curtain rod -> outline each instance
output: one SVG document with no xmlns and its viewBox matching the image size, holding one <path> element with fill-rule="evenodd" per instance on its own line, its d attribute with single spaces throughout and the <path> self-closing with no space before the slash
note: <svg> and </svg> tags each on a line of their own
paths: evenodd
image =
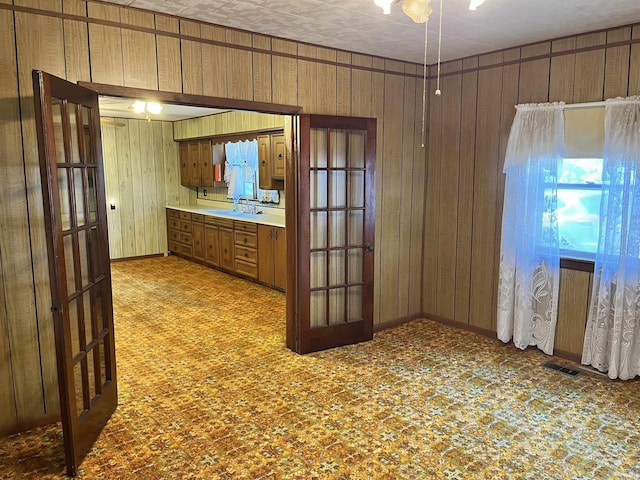
<svg viewBox="0 0 640 480">
<path fill-rule="evenodd" d="M 589 108 L 604 107 L 605 105 L 605 101 L 599 101 L 597 102 L 580 103 L 572 104 L 565 104 L 563 107 L 564 110 L 571 109 Z"/>
</svg>

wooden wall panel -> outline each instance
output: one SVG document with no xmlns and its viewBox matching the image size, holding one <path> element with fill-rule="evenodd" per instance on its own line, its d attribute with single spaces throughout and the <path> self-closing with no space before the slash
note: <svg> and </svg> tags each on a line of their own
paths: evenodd
<svg viewBox="0 0 640 480">
<path fill-rule="evenodd" d="M 293 105 L 298 105 L 297 59 L 291 58 L 276 55 L 272 57 L 272 101 L 275 103 Z M 291 55 L 297 55 L 297 44 L 294 42 L 274 38 L 272 41 L 272 51 Z"/>
<path fill-rule="evenodd" d="M 54 17 L 16 12 L 15 19 L 16 48 L 19 60 L 18 67 L 24 170 L 26 177 L 26 196 L 28 208 L 29 234 L 30 245 L 16 248 L 12 253 L 17 255 L 23 263 L 22 269 L 28 270 L 31 261 L 31 279 L 21 287 L 31 286 L 35 292 L 35 317 L 20 323 L 13 323 L 9 326 L 17 336 L 11 341 L 12 361 L 21 367 L 14 375 L 14 383 L 19 420 L 26 420 L 31 412 L 42 408 L 45 415 L 58 415 L 59 409 L 52 317 L 45 227 L 35 120 L 32 78 L 32 70 L 38 68 L 64 78 L 65 72 L 63 21 Z M 61 11 L 61 2 L 33 1 L 21 1 L 22 6 Z M 40 377 L 32 374 L 39 371 Z"/>
<path fill-rule="evenodd" d="M 333 100 L 337 98 L 337 67 L 333 65 L 322 63 L 317 63 L 317 87 L 316 112 L 320 114 L 336 115 L 337 111 L 337 105 Z M 336 51 L 324 48 L 317 47 L 317 58 L 321 60 L 332 62 L 336 62 L 337 56 Z M 348 99 L 351 103 L 352 96 Z M 351 92 L 351 84 L 349 90 Z"/>
<path fill-rule="evenodd" d="M 271 58 L 270 54 L 253 52 L 253 100 L 260 102 L 272 102 L 271 91 L 272 93 L 271 82 L 272 75 L 271 66 Z M 271 41 L 270 37 L 254 34 L 253 37 L 253 45 L 255 49 L 259 49 L 269 51 L 271 50 Z"/>
<path fill-rule="evenodd" d="M 492 301 L 496 291 L 497 277 L 496 272 L 495 245 L 497 235 L 495 231 L 497 192 L 497 168 L 499 156 L 499 142 L 501 106 L 500 101 L 502 86 L 502 68 L 493 68 L 479 72 L 478 86 L 476 141 L 476 158 L 474 180 L 473 226 L 471 268 L 471 283 L 469 317 L 469 324 L 486 329 L 491 329 L 496 314 L 492 307 Z M 480 56 L 480 66 L 484 62 Z"/>
<path fill-rule="evenodd" d="M 478 79 L 478 73 L 474 71 L 462 75 L 461 122 L 458 192 L 457 234 L 456 247 L 456 267 L 455 308 L 454 319 L 462 323 L 469 323 L 469 301 L 471 266 L 471 248 L 472 242 L 474 179 L 477 95 Z M 463 68 L 472 69 L 478 67 L 478 57 L 472 57 L 463 61 Z"/>
<path fill-rule="evenodd" d="M 155 35 L 126 28 L 121 28 L 123 64 L 124 86 L 157 90 L 158 86 L 157 65 L 156 55 L 149 54 L 156 51 L 156 39 Z M 155 27 L 155 19 L 153 14 L 130 8 L 120 8 L 120 14 L 121 22 L 126 25 L 151 29 Z"/>
<path fill-rule="evenodd" d="M 375 240 L 374 263 L 375 274 L 374 291 L 374 323 L 378 323 L 382 317 L 381 316 L 382 303 L 386 300 L 386 292 L 382 294 L 380 281 L 382 269 L 382 237 L 383 233 L 381 228 L 380 221 L 382 214 L 382 196 L 384 179 L 381 172 L 383 171 L 386 157 L 383 147 L 384 130 L 385 92 L 385 76 L 381 73 L 371 73 L 371 116 L 378 119 L 377 124 L 376 141 L 376 219 Z"/>
<path fill-rule="evenodd" d="M 17 70 L 16 63 L 13 12 L 0 10 L 0 64 L 4 66 L 0 71 L 0 95 L 2 108 L 0 108 L 0 137 L 3 142 L 1 162 L 3 173 L 0 177 L 0 192 L 2 200 L 0 211 L 0 285 L 2 290 L 0 294 L 0 436 L 11 429 L 18 423 L 18 413 L 15 399 L 14 370 L 22 366 L 12 362 L 10 351 L 12 341 L 24 334 L 33 335 L 32 330 L 35 319 L 35 301 L 32 287 L 31 270 L 27 260 L 29 252 L 27 248 L 29 241 L 28 223 L 24 220 L 28 217 L 26 198 L 26 187 L 24 175 L 22 157 Z M 21 350 L 22 356 L 32 357 L 35 352 Z M 35 410 L 31 416 L 42 415 L 42 407 Z M 29 350 L 37 348 L 37 342 L 35 346 L 28 346 Z M 17 328 L 23 331 L 14 333 Z"/>
<path fill-rule="evenodd" d="M 351 68 L 339 66 L 336 70 L 336 114 L 338 115 L 351 116 Z M 337 62 L 340 64 L 350 65 L 352 54 L 348 52 L 337 51 Z"/>
<path fill-rule="evenodd" d="M 461 74 L 443 78 L 441 84 L 441 97 L 443 112 L 447 113 L 442 115 L 440 182 L 438 217 L 438 235 L 436 249 L 438 257 L 436 276 L 436 288 L 437 292 L 436 309 L 436 315 L 447 318 L 455 318 L 455 286 L 458 209 L 458 193 L 460 150 L 461 100 L 462 78 Z"/>
<path fill-rule="evenodd" d="M 628 95 L 640 95 L 640 43 L 636 43 L 631 46 L 631 54 L 629 72 Z M 632 30 L 632 38 L 635 40 L 640 39 L 640 25 L 635 25 Z"/>
<path fill-rule="evenodd" d="M 203 95 L 203 66 L 202 45 L 199 41 L 182 39 L 181 44 L 182 85 L 184 93 L 194 94 Z M 185 20 L 180 20 L 180 34 L 194 38 L 200 38 L 200 24 Z"/>
<path fill-rule="evenodd" d="M 580 52 L 576 54 L 575 68 L 575 83 L 574 88 L 573 103 L 589 102 L 602 100 L 604 83 L 605 59 L 605 49 L 599 49 L 585 52 Z M 599 32 L 597 33 L 578 36 L 576 40 L 576 46 L 578 49 L 598 45 L 602 45 L 606 43 L 606 32 Z"/>
<path fill-rule="evenodd" d="M 124 80 L 121 29 L 117 27 L 107 26 L 89 23 L 89 44 L 91 64 L 91 78 L 93 82 L 117 85 L 123 85 Z M 118 6 L 87 2 L 88 17 L 115 22 L 120 22 L 120 10 Z"/>
<path fill-rule="evenodd" d="M 227 63 L 226 66 L 228 90 L 228 97 L 233 98 L 247 100 L 253 100 L 253 61 L 252 52 L 244 50 L 229 48 L 226 59 Z M 252 43 L 251 33 L 237 31 L 233 30 L 228 30 L 226 36 L 229 43 L 240 45 L 247 47 L 251 47 Z"/>
<path fill-rule="evenodd" d="M 298 105 L 302 107 L 304 113 L 315 112 L 318 98 L 317 91 L 318 84 L 317 79 L 318 75 L 317 71 L 318 65 L 316 61 L 312 60 L 298 60 Z M 317 47 L 303 44 L 298 45 L 298 52 L 300 56 L 307 58 L 315 59 L 317 55 Z"/>
<path fill-rule="evenodd" d="M 73 20 L 64 20 L 64 33 L 66 78 L 70 81 L 91 81 L 91 75 L 89 61 L 89 53 L 88 26 L 86 22 L 82 22 Z M 87 16 L 87 5 L 85 1 L 79 0 L 63 0 L 63 13 L 78 16 Z"/>
<path fill-rule="evenodd" d="M 409 298 L 416 281 L 420 287 L 421 279 L 415 275 L 416 269 L 411 270 L 411 251 L 403 247 L 411 244 L 411 233 L 414 222 L 412 215 L 413 211 L 413 184 L 412 180 L 414 167 L 415 147 L 414 129 L 415 125 L 416 101 L 415 78 L 404 77 L 404 86 L 402 132 L 402 151 L 398 159 L 401 168 L 400 177 L 399 236 L 399 253 L 397 269 L 399 273 L 398 284 L 398 310 L 396 315 L 400 318 L 405 317 L 411 312 Z"/>
<path fill-rule="evenodd" d="M 169 122 L 123 119 L 103 119 L 102 130 L 103 153 L 107 202 L 113 199 L 116 203 L 116 210 L 107 209 L 109 233 L 110 257 L 114 259 L 162 253 L 167 251 L 165 206 L 171 204 L 190 203 L 191 197 L 188 189 L 180 185 L 177 144 L 173 139 L 173 125 Z"/>
<path fill-rule="evenodd" d="M 574 87 L 575 71 L 575 53 L 570 52 L 575 49 L 576 41 L 575 36 L 570 38 L 559 40 L 552 42 L 552 52 L 556 53 L 564 51 L 569 51 L 566 55 L 552 57 L 550 65 L 549 92 L 549 101 L 563 101 L 567 103 L 572 103 Z"/>
<path fill-rule="evenodd" d="M 604 88 L 604 98 L 614 98 L 620 96 L 626 96 L 628 91 L 629 75 L 629 67 L 630 45 L 625 45 L 606 49 L 605 75 Z M 631 28 L 628 27 L 606 32 L 606 44 L 627 41 L 631 38 Z"/>
<path fill-rule="evenodd" d="M 160 32 L 167 32 L 175 34 L 179 33 L 179 22 L 177 18 L 161 15 L 155 15 L 155 25 L 158 33 L 156 36 L 156 58 L 158 73 L 158 87 L 160 91 L 182 92 L 181 63 L 180 40 L 176 38 L 160 34 Z"/>
<path fill-rule="evenodd" d="M 357 116 L 368 117 L 372 116 L 372 75 L 370 71 L 354 68 L 352 74 L 352 115 Z M 357 55 L 353 55 L 353 64 L 371 68 L 372 62 L 372 58 L 367 56 Z"/>
<path fill-rule="evenodd" d="M 588 300 L 590 293 L 590 272 L 561 269 L 560 276 L 558 310 L 558 317 L 554 350 L 569 353 L 579 357 L 582 352 L 586 322 L 588 311 Z"/>
<path fill-rule="evenodd" d="M 403 186 L 401 182 L 402 176 L 402 143 L 389 141 L 393 138 L 402 138 L 403 110 L 403 103 L 397 99 L 403 97 L 404 79 L 397 75 L 385 75 L 384 117 L 385 121 L 383 139 L 384 148 L 383 161 L 377 163 L 377 182 L 382 183 L 382 196 L 381 200 L 382 210 L 378 216 L 379 222 L 377 226 L 381 231 L 381 238 L 377 248 L 382 252 L 380 268 L 386 275 L 380 279 L 381 291 L 386 293 L 385 301 L 380 304 L 380 317 L 382 321 L 389 321 L 398 318 L 400 277 L 398 267 L 401 255 L 399 234 L 400 224 L 398 212 L 401 206 Z"/>
<path fill-rule="evenodd" d="M 441 149 L 442 123 L 442 98 L 435 96 L 436 84 L 435 80 L 429 80 L 427 94 L 428 103 L 428 131 L 425 137 L 427 152 L 426 195 L 424 234 L 424 254 L 425 268 L 423 280 L 423 308 L 426 313 L 437 314 L 437 276 L 439 256 L 437 251 L 438 239 L 438 227 L 440 192 L 440 183 L 442 179 L 440 172 L 442 154 Z"/>
</svg>

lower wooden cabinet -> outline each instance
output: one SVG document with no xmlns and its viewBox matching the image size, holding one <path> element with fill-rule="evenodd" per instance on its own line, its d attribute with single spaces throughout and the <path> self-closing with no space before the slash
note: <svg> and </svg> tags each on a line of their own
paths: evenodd
<svg viewBox="0 0 640 480">
<path fill-rule="evenodd" d="M 284 291 L 286 287 L 286 241 L 284 228 L 270 226 L 200 214 L 185 212 L 167 208 L 167 235 L 169 252 L 200 263 L 255 280 L 277 289 Z"/>
<path fill-rule="evenodd" d="M 258 257 L 259 261 L 258 268 L 259 275 L 258 277 L 259 281 L 283 291 L 286 289 L 286 242 L 285 229 L 266 225 L 258 225 Z"/>
</svg>

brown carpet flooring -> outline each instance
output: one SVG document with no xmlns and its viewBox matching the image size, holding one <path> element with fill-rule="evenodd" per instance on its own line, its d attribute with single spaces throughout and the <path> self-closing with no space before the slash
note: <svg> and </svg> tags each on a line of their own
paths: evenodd
<svg viewBox="0 0 640 480">
<path fill-rule="evenodd" d="M 120 398 L 120 406 L 82 465 L 80 477 L 90 479 L 539 479 L 640 479 L 640 383 L 617 382 L 587 373 L 572 377 L 540 367 L 549 358 L 534 349 L 523 352 L 489 339 L 423 319 L 376 334 L 372 342 L 299 357 L 284 346 L 285 302 L 281 293 L 172 257 L 113 264 L 113 278 Z M 63 478 L 62 442 L 59 424 L 0 439 L 0 479 Z"/>
</svg>

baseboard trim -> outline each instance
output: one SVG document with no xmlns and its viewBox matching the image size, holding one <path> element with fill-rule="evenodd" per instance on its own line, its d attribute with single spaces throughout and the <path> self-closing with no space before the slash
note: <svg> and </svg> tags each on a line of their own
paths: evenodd
<svg viewBox="0 0 640 480">
<path fill-rule="evenodd" d="M 374 332 L 378 332 L 384 330 L 397 327 L 401 325 L 416 319 L 425 318 L 423 314 L 412 314 L 412 315 L 401 317 L 394 320 L 388 321 L 374 325 Z"/>
<path fill-rule="evenodd" d="M 167 255 L 164 253 L 156 253 L 158 254 L 142 255 L 141 256 L 123 257 L 114 259 L 110 259 L 110 263 L 117 263 L 126 261 L 139 260 L 153 258 L 162 257 Z"/>
<path fill-rule="evenodd" d="M 36 428 L 56 423 L 62 421 L 59 413 L 55 414 L 48 414 L 31 421 L 23 421 L 5 428 L 0 428 L 0 437 L 6 437 L 24 432 Z"/>
</svg>

